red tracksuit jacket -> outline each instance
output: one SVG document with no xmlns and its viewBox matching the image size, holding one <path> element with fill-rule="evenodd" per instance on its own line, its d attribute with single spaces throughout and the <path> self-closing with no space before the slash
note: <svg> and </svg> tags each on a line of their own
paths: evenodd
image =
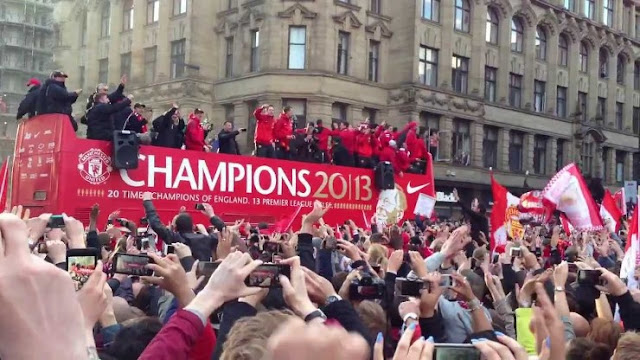
<svg viewBox="0 0 640 360">
<path fill-rule="evenodd" d="M 193 114 L 189 115 L 189 121 L 186 128 L 185 137 L 185 145 L 186 149 L 191 150 L 200 151 L 204 151 L 205 141 L 205 134 L 204 129 L 201 124 L 200 119 Z"/>
<path fill-rule="evenodd" d="M 397 162 L 396 151 L 395 149 L 389 146 L 385 146 L 380 153 L 379 157 L 379 161 L 382 162 L 386 161 L 391 163 L 394 169 L 395 171 L 397 167 L 396 162 Z"/>
<path fill-rule="evenodd" d="M 330 133 L 332 137 L 340 137 L 342 144 L 347 150 L 351 154 L 353 154 L 355 149 L 356 143 L 356 137 L 359 132 L 354 129 L 346 128 L 342 130 L 334 130 Z"/>
<path fill-rule="evenodd" d="M 374 150 L 377 146 L 377 141 L 373 134 L 365 134 L 361 133 L 357 135 L 356 146 L 356 153 L 361 157 L 371 158 L 374 154 Z"/>
<path fill-rule="evenodd" d="M 291 136 L 293 131 L 292 126 L 291 120 L 286 114 L 282 113 L 274 125 L 273 136 L 274 140 L 280 143 L 281 146 L 288 150 L 290 141 L 289 136 Z"/>
<path fill-rule="evenodd" d="M 273 132 L 275 121 L 273 116 L 262 114 L 263 107 L 259 107 L 254 113 L 254 117 L 256 118 L 256 127 L 254 139 L 256 144 L 259 145 L 268 146 L 272 144 L 274 140 Z"/>
<path fill-rule="evenodd" d="M 396 155 L 397 156 L 396 161 L 396 166 L 398 167 L 393 169 L 397 172 L 406 172 L 409 168 L 410 166 L 410 162 L 409 155 L 406 150 L 399 150 Z"/>
<path fill-rule="evenodd" d="M 331 134 L 331 130 L 327 129 L 328 128 L 317 126 L 319 127 L 316 127 L 317 134 L 314 136 L 317 138 L 318 142 L 318 149 L 325 152 L 328 151 L 329 139 L 329 138 Z"/>
</svg>

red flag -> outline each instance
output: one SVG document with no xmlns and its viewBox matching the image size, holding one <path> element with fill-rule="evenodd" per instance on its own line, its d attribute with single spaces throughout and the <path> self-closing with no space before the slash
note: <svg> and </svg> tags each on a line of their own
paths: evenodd
<svg viewBox="0 0 640 360">
<path fill-rule="evenodd" d="M 627 286 L 630 288 L 637 288 L 637 284 L 638 282 L 634 275 L 636 266 L 639 263 L 638 258 L 640 254 L 639 238 L 640 220 L 640 202 L 635 208 L 629 227 L 625 249 L 625 255 L 622 261 L 620 273 L 620 278 L 627 279 Z"/>
<path fill-rule="evenodd" d="M 514 196 L 504 187 L 496 181 L 492 172 L 491 179 L 493 198 L 493 205 L 490 222 L 491 222 L 490 248 L 493 252 L 496 247 L 503 248 L 507 241 L 507 237 L 519 238 L 522 227 L 518 220 L 519 214 L 517 207 L 520 199 Z"/>
<path fill-rule="evenodd" d="M 608 189 L 605 192 L 600 209 L 600 214 L 602 218 L 603 222 L 607 227 L 610 232 L 617 232 L 620 227 L 620 219 L 622 214 L 619 208 L 617 207 L 614 199 Z"/>
<path fill-rule="evenodd" d="M 302 207 L 301 204 L 293 213 L 289 215 L 282 218 L 274 224 L 274 232 L 283 233 L 287 232 L 291 227 L 292 226 L 294 221 L 298 215 Z"/>
<path fill-rule="evenodd" d="M 542 196 L 547 205 L 564 212 L 571 223 L 578 230 L 599 230 L 603 228 L 602 220 L 599 214 L 598 208 L 577 166 L 573 163 L 566 166 L 553 177 L 544 189 Z"/>
<path fill-rule="evenodd" d="M 6 209 L 8 204 L 7 203 L 8 184 L 9 178 L 9 167 L 10 157 L 8 157 L 2 164 L 0 168 L 0 209 Z"/>
<path fill-rule="evenodd" d="M 626 196 L 625 191 L 624 187 L 623 187 L 614 194 L 614 199 L 618 207 L 623 215 L 627 215 Z"/>
<path fill-rule="evenodd" d="M 567 236 L 570 236 L 574 229 L 570 221 L 569 221 L 564 213 L 563 212 L 560 216 L 560 221 Z"/>
</svg>

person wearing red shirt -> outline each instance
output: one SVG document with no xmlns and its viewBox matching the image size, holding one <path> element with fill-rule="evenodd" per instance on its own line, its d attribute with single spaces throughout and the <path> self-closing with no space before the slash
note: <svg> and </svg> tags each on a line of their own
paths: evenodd
<svg viewBox="0 0 640 360">
<path fill-rule="evenodd" d="M 209 152 L 211 149 L 211 147 L 205 143 L 206 132 L 201 123 L 201 120 L 205 112 L 200 109 L 196 108 L 193 113 L 189 115 L 189 121 L 186 128 L 185 137 L 185 146 L 187 150 L 202 151 Z"/>
<path fill-rule="evenodd" d="M 373 168 L 374 166 L 373 159 L 372 159 L 375 147 L 377 146 L 377 142 L 369 127 L 368 126 L 361 129 L 356 139 L 356 153 L 358 160 L 358 167 L 365 168 Z"/>
<path fill-rule="evenodd" d="M 318 149 L 321 153 L 321 163 L 329 163 L 328 147 L 329 149 L 329 138 L 331 135 L 331 131 L 323 126 L 323 121 L 320 119 L 318 119 L 313 133 L 317 143 Z"/>
<path fill-rule="evenodd" d="M 381 151 L 379 157 L 379 161 L 382 162 L 390 162 L 395 171 L 397 167 L 396 162 L 397 162 L 396 147 L 396 141 L 393 140 L 389 141 L 388 146 L 384 146 Z"/>
<path fill-rule="evenodd" d="M 273 131 L 275 123 L 273 106 L 266 104 L 255 110 L 254 115 L 256 122 L 256 126 L 254 139 L 255 145 L 255 155 L 259 157 L 274 158 L 274 144 Z"/>
<path fill-rule="evenodd" d="M 410 166 L 410 160 L 408 152 L 403 148 L 400 148 L 396 154 L 397 158 L 396 159 L 396 165 L 398 167 L 393 169 L 398 173 L 407 172 Z"/>
<path fill-rule="evenodd" d="M 286 106 L 278 119 L 274 125 L 273 136 L 275 143 L 275 157 L 279 159 L 290 159 L 290 140 L 294 138 L 291 117 L 293 113 L 290 106 Z"/>
<path fill-rule="evenodd" d="M 350 157 L 355 160 L 354 153 L 355 148 L 356 144 L 356 137 L 359 132 L 355 129 L 351 129 L 349 122 L 344 121 L 339 123 L 339 128 L 331 132 L 331 136 L 340 138 L 342 146 L 346 149 Z M 354 161 L 348 161 L 351 162 L 356 162 Z"/>
<path fill-rule="evenodd" d="M 409 153 L 411 165 L 409 171 L 407 171 L 411 173 L 424 174 L 426 170 L 426 162 L 428 150 L 427 151 L 426 140 L 424 137 L 425 131 L 424 127 L 419 130 L 419 135 L 417 135 L 415 129 L 409 130 L 406 141 L 407 145 L 407 149 Z"/>
</svg>

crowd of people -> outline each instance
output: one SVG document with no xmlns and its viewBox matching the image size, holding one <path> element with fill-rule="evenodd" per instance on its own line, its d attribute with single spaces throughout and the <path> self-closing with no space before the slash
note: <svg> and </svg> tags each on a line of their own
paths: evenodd
<svg viewBox="0 0 640 360">
<path fill-rule="evenodd" d="M 401 131 L 384 123 L 375 124 L 366 119 L 355 127 L 345 121 L 331 123 L 331 128 L 327 128 L 321 119 L 299 127 L 291 107 L 285 106 L 278 116 L 273 106 L 266 104 L 257 108 L 253 114 L 256 120 L 254 140 L 254 156 L 319 163 L 331 163 L 336 165 L 366 168 L 372 168 L 380 162 L 389 162 L 396 172 L 425 173 L 428 153 L 436 154 L 438 141 L 436 132 L 431 134 L 423 127 L 418 127 L 417 123 L 411 121 Z M 115 131 L 127 130 L 137 134 L 141 144 L 198 151 L 240 155 L 241 150 L 236 138 L 241 132 L 247 132 L 246 128 L 235 129 L 232 121 L 225 121 L 218 135 L 208 136 L 214 128 L 206 121 L 204 111 L 197 108 L 188 114 L 185 120 L 178 104 L 174 104 L 169 110 L 151 121 L 147 117 L 149 112 L 143 103 L 133 103 L 134 95 L 124 93 L 128 77 L 123 76 L 118 87 L 110 94 L 108 84 L 99 84 L 87 100 L 86 111 L 80 121 L 87 126 L 87 139 L 112 141 Z M 75 131 L 79 126 L 72 114 L 72 106 L 77 100 L 83 89 L 68 92 L 65 84 L 68 74 L 55 70 L 43 85 L 35 77 L 26 84 L 30 89 L 18 108 L 17 119 L 43 114 L 63 114 L 68 116 Z"/>
<path fill-rule="evenodd" d="M 0 215 L 0 335 L 0 359 L 222 359 L 226 360 L 293 359 L 490 359 L 544 359 L 619 360 L 640 359 L 640 317 L 640 290 L 628 287 L 618 274 L 628 231 L 626 222 L 618 233 L 573 231 L 569 236 L 557 225 L 528 225 L 522 239 L 510 239 L 502 249 L 489 250 L 489 226 L 483 206 L 462 204 L 465 218 L 431 220 L 418 217 L 395 226 L 360 228 L 350 219 L 337 229 L 324 223 L 322 217 L 333 209 L 317 201 L 300 226 L 277 233 L 267 224 L 251 224 L 238 220 L 233 225 L 223 222 L 208 203 L 197 206 L 210 222 L 202 225 L 182 207 L 168 224 L 161 222 L 150 193 L 144 193 L 140 207 L 145 216 L 137 223 L 112 212 L 105 228 L 98 228 L 99 206 L 93 205 L 88 226 L 63 214 L 63 225 L 55 225 L 50 213 L 32 217 L 21 206 Z M 92 249 L 97 256 L 95 270 L 86 274 L 80 287 L 69 273 L 67 259 L 81 249 Z M 135 271 L 125 274 L 119 259 L 132 254 Z M 631 276 L 640 277 L 640 268 Z"/>
</svg>

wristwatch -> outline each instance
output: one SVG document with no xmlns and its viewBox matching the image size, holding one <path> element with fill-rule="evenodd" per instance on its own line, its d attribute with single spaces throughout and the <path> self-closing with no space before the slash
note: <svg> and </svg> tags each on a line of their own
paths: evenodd
<svg viewBox="0 0 640 360">
<path fill-rule="evenodd" d="M 325 304 L 325 306 L 327 306 L 335 302 L 340 301 L 343 299 L 338 295 L 331 295 L 326 299 Z"/>
<path fill-rule="evenodd" d="M 473 299 L 467 302 L 468 308 L 471 311 L 479 310 L 481 308 L 481 304 L 480 301 L 476 298 Z"/>
<path fill-rule="evenodd" d="M 308 323 L 317 318 L 321 318 L 324 322 L 327 318 L 327 316 L 319 309 L 317 309 L 307 315 L 304 319 L 305 322 Z"/>
<path fill-rule="evenodd" d="M 418 315 L 415 313 L 407 313 L 403 318 L 403 323 L 406 323 L 408 319 L 412 319 L 413 320 L 418 321 L 419 319 Z"/>
<path fill-rule="evenodd" d="M 561 286 L 556 286 L 554 289 L 555 292 L 564 292 L 565 290 L 565 288 Z"/>
</svg>

